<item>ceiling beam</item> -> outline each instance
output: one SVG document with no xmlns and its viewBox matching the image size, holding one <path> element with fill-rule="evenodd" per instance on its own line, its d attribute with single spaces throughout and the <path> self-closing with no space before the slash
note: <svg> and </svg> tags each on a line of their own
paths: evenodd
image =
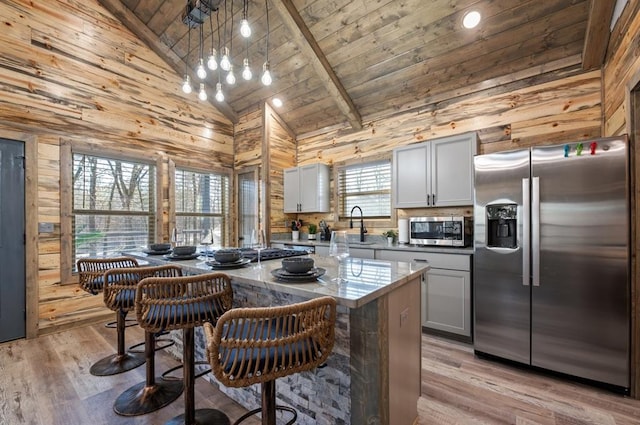
<svg viewBox="0 0 640 425">
<path fill-rule="evenodd" d="M 101 5 L 111 13 L 128 29 L 142 41 L 174 70 L 179 75 L 183 75 L 185 68 L 189 69 L 190 77 L 192 81 L 198 81 L 192 69 L 187 68 L 183 60 L 178 56 L 167 46 L 131 11 L 119 0 L 98 0 Z M 213 96 L 209 96 L 209 102 L 234 124 L 238 123 L 238 117 L 236 112 L 225 102 L 212 103 Z"/>
<path fill-rule="evenodd" d="M 599 68 L 603 65 L 610 37 L 610 25 L 616 2 L 615 0 L 590 0 L 588 20 L 583 51 L 583 55 L 582 66 L 584 70 Z"/>
<path fill-rule="evenodd" d="M 284 24 L 289 30 L 294 40 L 305 56 L 309 59 L 312 66 L 324 85 L 327 89 L 342 112 L 347 118 L 352 128 L 359 130 L 362 129 L 362 119 L 355 105 L 341 82 L 338 78 L 326 57 L 311 32 L 295 7 L 291 0 L 274 0 L 271 3 L 279 14 Z"/>
</svg>

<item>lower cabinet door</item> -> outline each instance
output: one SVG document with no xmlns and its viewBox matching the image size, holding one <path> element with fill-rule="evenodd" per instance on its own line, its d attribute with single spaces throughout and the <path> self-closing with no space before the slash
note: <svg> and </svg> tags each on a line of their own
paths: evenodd
<svg viewBox="0 0 640 425">
<path fill-rule="evenodd" d="M 471 295 L 470 272 L 464 271 L 441 269 L 431 269 L 427 274 L 427 278 L 424 286 L 423 305 L 423 326 L 434 329 L 471 337 Z"/>
</svg>

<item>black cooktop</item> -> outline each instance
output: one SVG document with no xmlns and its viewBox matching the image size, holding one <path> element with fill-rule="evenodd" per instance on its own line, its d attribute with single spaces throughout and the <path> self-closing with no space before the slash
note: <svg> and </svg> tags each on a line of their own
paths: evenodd
<svg viewBox="0 0 640 425">
<path fill-rule="evenodd" d="M 279 259 L 296 256 L 307 255 L 306 251 L 290 249 L 274 248 L 266 248 L 260 251 L 260 257 L 261 261 L 273 260 L 274 259 Z M 249 259 L 253 262 L 257 262 L 258 256 L 258 251 L 254 249 L 250 248 L 241 248 L 243 258 Z"/>
</svg>

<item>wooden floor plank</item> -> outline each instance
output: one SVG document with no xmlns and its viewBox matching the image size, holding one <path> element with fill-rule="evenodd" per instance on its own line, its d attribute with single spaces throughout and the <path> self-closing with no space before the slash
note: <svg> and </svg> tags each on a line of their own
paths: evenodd
<svg viewBox="0 0 640 425">
<path fill-rule="evenodd" d="M 422 340 L 422 396 L 418 401 L 419 425 L 640 425 L 640 401 L 581 384 L 476 357 L 470 345 L 425 335 Z M 144 366 L 122 374 L 106 377 L 95 377 L 88 373 L 91 364 L 115 351 L 116 332 L 101 325 L 91 325 L 48 335 L 32 340 L 21 340 L 0 344 L 0 425 L 63 425 L 78 424 L 101 425 L 154 425 L 161 424 L 182 413 L 184 406 L 182 398 L 160 410 L 144 416 L 122 417 L 113 412 L 113 402 L 124 390 L 146 378 Z M 196 382 L 196 407 L 201 408 L 216 408 L 225 412 L 233 421 L 247 411 L 202 378 Z M 155 359 L 158 373 L 179 363 L 161 350 Z M 127 346 L 143 340 L 144 334 L 138 327 L 126 329 Z M 259 418 L 252 418 L 248 425 L 259 425 Z"/>
</svg>

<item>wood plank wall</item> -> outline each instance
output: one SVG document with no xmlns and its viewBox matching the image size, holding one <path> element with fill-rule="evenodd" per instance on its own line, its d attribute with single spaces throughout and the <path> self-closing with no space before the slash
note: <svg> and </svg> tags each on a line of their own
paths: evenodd
<svg viewBox="0 0 640 425">
<path fill-rule="evenodd" d="M 296 154 L 297 150 L 296 139 L 294 134 L 269 105 L 265 103 L 265 119 L 268 123 L 265 135 L 265 140 L 269 149 L 268 162 L 269 160 L 268 177 L 269 208 L 266 211 L 268 218 L 270 234 L 277 233 L 286 232 L 290 230 L 286 222 L 296 218 L 296 215 L 284 214 L 284 169 L 296 166 L 297 160 Z"/>
<path fill-rule="evenodd" d="M 37 204 L 37 218 L 26 225 L 37 230 L 37 222 L 53 222 L 56 228 L 52 234 L 40 234 L 36 239 L 38 272 L 34 282 L 28 282 L 27 294 L 38 294 L 37 304 L 28 299 L 27 323 L 37 323 L 28 336 L 54 331 L 111 315 L 103 306 L 101 297 L 88 296 L 73 285 L 63 285 L 61 269 L 61 231 L 60 192 L 70 189 L 60 186 L 60 152 L 61 140 L 98 149 L 104 148 L 139 158 L 162 157 L 165 178 L 169 159 L 197 168 L 233 169 L 233 126 L 212 104 L 199 102 L 195 95 L 184 95 L 181 90 L 181 78 L 95 1 L 54 0 L 34 2 L 23 0 L 8 0 L 0 3 L 3 30 L 0 35 L 0 136 L 9 138 L 16 132 L 31 135 L 37 144 L 37 158 L 27 158 L 27 164 L 32 163 L 38 167 L 37 200 L 28 199 L 27 204 Z M 168 180 L 163 177 L 163 237 L 168 240 Z"/>
<path fill-rule="evenodd" d="M 601 71 L 581 72 L 574 69 L 563 70 L 567 77 L 553 73 L 507 85 L 500 90 L 493 90 L 443 102 L 426 109 L 367 122 L 364 129 L 358 132 L 337 130 L 304 138 L 298 140 L 298 165 L 320 162 L 332 165 L 346 160 L 361 161 L 382 156 L 391 157 L 393 148 L 469 131 L 477 131 L 481 142 L 479 153 L 485 153 L 599 137 L 601 133 Z M 398 210 L 397 217 L 450 214 L 472 215 L 472 207 Z M 340 228 L 344 223 L 335 222 L 333 213 L 325 214 L 301 214 L 300 218 L 307 222 L 323 219 L 333 228 Z M 370 235 L 379 235 L 388 228 L 386 223 L 365 222 Z M 392 227 L 397 227 L 397 223 L 392 223 Z M 334 189 L 332 178 L 332 194 Z"/>
<path fill-rule="evenodd" d="M 284 197 L 283 174 L 284 169 L 296 166 L 296 139 L 294 134 L 271 107 L 267 103 L 260 105 L 256 105 L 243 112 L 236 127 L 235 146 L 235 171 L 240 172 L 244 169 L 258 166 L 264 195 L 261 200 L 261 210 L 265 216 L 265 230 L 270 234 L 286 232 L 285 222 L 295 219 L 296 215 L 284 214 Z"/>
<path fill-rule="evenodd" d="M 637 47 L 640 42 L 640 0 L 630 0 L 623 11 L 612 32 L 603 70 L 603 101 L 604 135 L 609 136 L 624 134 L 629 134 L 632 155 L 631 164 L 631 206 L 632 228 L 631 241 L 632 263 L 632 305 L 632 342 L 631 363 L 634 367 L 632 371 L 632 393 L 635 398 L 640 398 L 640 272 L 637 253 L 640 248 L 640 239 L 638 232 L 640 221 L 638 214 L 640 207 L 640 163 L 639 159 L 640 143 L 638 137 L 640 133 L 639 122 L 635 122 L 636 128 L 632 128 L 631 115 L 640 116 L 637 111 L 631 111 L 631 92 L 640 82 L 640 53 Z"/>
</svg>

